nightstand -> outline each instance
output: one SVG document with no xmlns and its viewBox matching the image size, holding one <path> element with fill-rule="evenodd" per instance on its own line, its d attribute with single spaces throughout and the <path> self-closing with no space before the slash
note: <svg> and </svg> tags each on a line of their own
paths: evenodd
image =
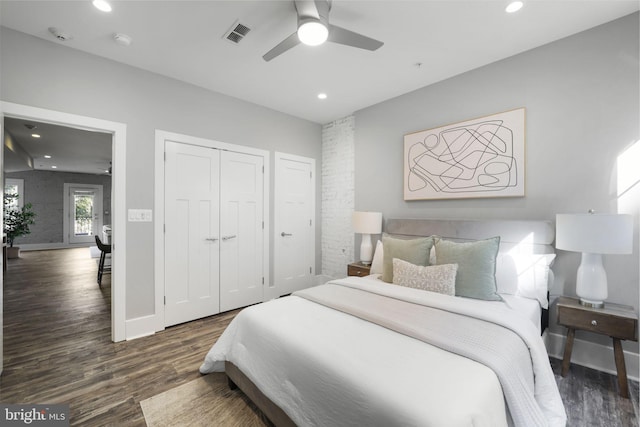
<svg viewBox="0 0 640 427">
<path fill-rule="evenodd" d="M 369 275 L 371 266 L 370 265 L 366 265 L 360 262 L 349 263 L 347 270 L 348 276 L 357 276 L 361 277 Z"/>
<path fill-rule="evenodd" d="M 629 398 L 626 369 L 621 340 L 637 341 L 637 329 L 638 315 L 632 307 L 610 303 L 606 303 L 604 308 L 591 308 L 580 305 L 579 300 L 574 298 L 560 297 L 557 304 L 558 312 L 558 323 L 568 328 L 561 373 L 564 378 L 568 372 L 576 330 L 583 330 L 611 336 L 613 340 L 614 354 L 618 378 L 619 392 L 622 397 Z"/>
</svg>

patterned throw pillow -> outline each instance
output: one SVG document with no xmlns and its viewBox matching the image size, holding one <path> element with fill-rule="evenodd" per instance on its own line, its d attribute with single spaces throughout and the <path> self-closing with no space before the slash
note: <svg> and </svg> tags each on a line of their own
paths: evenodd
<svg viewBox="0 0 640 427">
<path fill-rule="evenodd" d="M 455 281 L 458 264 L 445 264 L 433 266 L 418 266 L 402 260 L 395 258 L 393 260 L 393 283 L 397 285 L 430 291 L 452 296 L 455 296 Z"/>
</svg>

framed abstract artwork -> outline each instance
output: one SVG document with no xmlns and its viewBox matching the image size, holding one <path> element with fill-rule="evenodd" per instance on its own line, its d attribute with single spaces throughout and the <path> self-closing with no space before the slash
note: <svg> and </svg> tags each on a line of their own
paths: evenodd
<svg viewBox="0 0 640 427">
<path fill-rule="evenodd" d="M 404 140 L 404 200 L 421 200 L 502 197 L 524 197 L 525 190 L 525 108 L 513 110 L 405 135 Z"/>
</svg>

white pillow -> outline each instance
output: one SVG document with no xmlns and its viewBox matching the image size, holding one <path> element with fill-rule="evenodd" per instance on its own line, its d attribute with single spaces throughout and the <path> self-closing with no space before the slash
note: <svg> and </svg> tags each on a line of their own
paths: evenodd
<svg viewBox="0 0 640 427">
<path fill-rule="evenodd" d="M 542 308 L 548 308 L 547 292 L 550 267 L 555 259 L 556 254 L 518 254 L 502 253 L 498 255 L 496 265 L 496 280 L 498 293 L 510 294 L 523 297 L 537 300 Z"/>
<path fill-rule="evenodd" d="M 393 258 L 393 283 L 397 285 L 455 296 L 455 283 L 458 264 L 445 264 L 433 266 L 418 266 L 397 258 Z"/>
<path fill-rule="evenodd" d="M 370 269 L 370 274 L 382 274 L 383 266 L 383 245 L 381 240 L 378 240 L 376 246 L 372 263 Z"/>
</svg>

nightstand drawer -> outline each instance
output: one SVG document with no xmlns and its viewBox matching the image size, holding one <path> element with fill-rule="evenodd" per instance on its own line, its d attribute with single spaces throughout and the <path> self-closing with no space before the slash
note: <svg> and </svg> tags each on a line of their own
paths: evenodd
<svg viewBox="0 0 640 427">
<path fill-rule="evenodd" d="M 356 276 L 361 277 L 366 276 L 370 274 L 370 266 L 366 266 L 358 263 L 352 263 L 348 265 L 348 276 Z"/>
<path fill-rule="evenodd" d="M 614 337 L 627 340 L 636 340 L 636 320 L 630 319 L 612 316 L 606 313 L 599 313 L 592 311 L 586 311 L 580 308 L 564 307 L 558 310 L 558 323 L 568 327 L 604 334 Z"/>
</svg>

